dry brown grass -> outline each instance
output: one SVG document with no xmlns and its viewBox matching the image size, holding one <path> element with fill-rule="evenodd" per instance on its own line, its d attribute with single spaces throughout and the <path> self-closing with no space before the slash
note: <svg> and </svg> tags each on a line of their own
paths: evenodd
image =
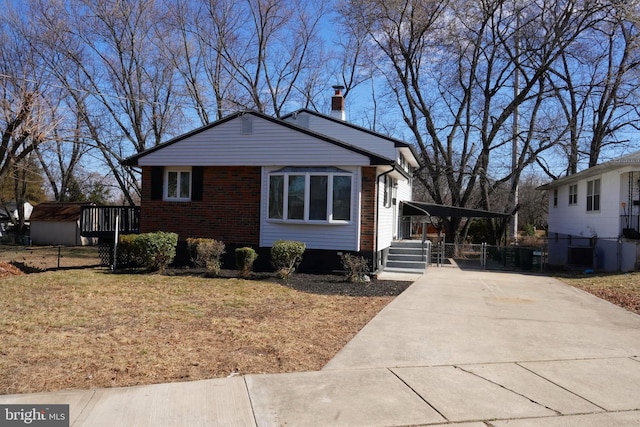
<svg viewBox="0 0 640 427">
<path fill-rule="evenodd" d="M 640 314 L 640 273 L 634 272 L 635 273 L 613 274 L 564 274 L 557 276 L 558 279 L 570 285 L 584 290 L 603 299 L 607 300 L 628 310 Z"/>
<path fill-rule="evenodd" d="M 0 262 L 5 262 L 14 264 L 25 270 L 32 271 L 44 271 L 49 270 L 96 266 L 100 264 L 98 249 L 96 246 L 75 247 L 39 246 L 0 245 Z"/>
<path fill-rule="evenodd" d="M 189 276 L 173 276 L 111 273 L 104 269 L 83 269 L 3 277 L 0 282 L 0 394 L 24 393 L 69 389 L 123 386 L 223 377 L 233 374 L 267 373 L 318 370 L 394 296 L 352 296 L 299 290 L 265 280 L 217 279 Z M 399 293 L 404 287 L 394 288 L 393 293 Z"/>
</svg>

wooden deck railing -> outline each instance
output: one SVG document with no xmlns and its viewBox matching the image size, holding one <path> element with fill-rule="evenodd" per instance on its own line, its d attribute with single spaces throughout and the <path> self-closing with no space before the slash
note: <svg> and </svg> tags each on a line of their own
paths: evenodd
<svg viewBox="0 0 640 427">
<path fill-rule="evenodd" d="M 85 237 L 100 237 L 104 238 L 113 237 L 116 227 L 116 217 L 119 216 L 118 229 L 120 234 L 136 234 L 140 232 L 140 208 L 136 206 L 84 206 L 81 208 L 80 229 L 81 235 Z"/>
</svg>

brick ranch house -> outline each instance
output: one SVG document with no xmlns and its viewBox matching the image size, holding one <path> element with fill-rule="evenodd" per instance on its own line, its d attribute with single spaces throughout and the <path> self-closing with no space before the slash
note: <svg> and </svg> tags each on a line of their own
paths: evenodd
<svg viewBox="0 0 640 427">
<path fill-rule="evenodd" d="M 212 238 L 224 242 L 227 248 L 226 267 L 233 268 L 233 252 L 236 247 L 251 246 L 259 253 L 256 269 L 269 268 L 269 249 L 276 240 L 295 240 L 305 242 L 307 249 L 300 269 L 306 271 L 329 271 L 341 269 L 340 255 L 346 251 L 367 257 L 374 271 L 384 266 L 386 251 L 399 232 L 401 202 L 412 200 L 412 171 L 419 165 L 414 149 L 406 143 L 344 121 L 343 99 L 339 88 L 332 99 L 334 110 L 330 116 L 303 109 L 279 119 L 251 111 L 236 113 L 124 160 L 123 164 L 142 168 L 142 193 L 140 209 L 140 232 L 166 231 L 178 233 L 182 246 L 188 237 Z"/>
</svg>

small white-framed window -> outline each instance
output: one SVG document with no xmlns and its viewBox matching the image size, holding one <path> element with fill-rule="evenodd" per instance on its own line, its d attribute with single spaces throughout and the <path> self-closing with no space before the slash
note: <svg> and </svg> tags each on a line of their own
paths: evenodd
<svg viewBox="0 0 640 427">
<path fill-rule="evenodd" d="M 164 199 L 168 201 L 189 201 L 191 198 L 191 167 L 185 167 L 175 168 L 169 167 L 165 168 L 164 185 Z"/>
<path fill-rule="evenodd" d="M 335 223 L 343 223 L 351 221 L 352 179 L 352 174 L 337 168 L 301 168 L 290 167 L 269 173 L 268 190 L 269 199 L 267 219 L 288 222 Z"/>
<path fill-rule="evenodd" d="M 390 208 L 393 204 L 393 199 L 395 198 L 395 194 L 396 181 L 388 175 L 385 175 L 384 184 L 383 199 L 383 203 L 384 207 Z"/>
<path fill-rule="evenodd" d="M 587 191 L 586 208 L 587 212 L 598 211 L 600 210 L 600 179 L 595 179 L 587 182 Z"/>
<path fill-rule="evenodd" d="M 573 185 L 569 185 L 569 205 L 575 205 L 577 204 L 578 196 L 578 185 L 576 184 L 571 184 Z"/>
</svg>

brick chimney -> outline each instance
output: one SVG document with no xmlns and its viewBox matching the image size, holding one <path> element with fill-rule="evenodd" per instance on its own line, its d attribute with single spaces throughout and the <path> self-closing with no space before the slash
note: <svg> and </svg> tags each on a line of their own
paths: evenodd
<svg viewBox="0 0 640 427">
<path fill-rule="evenodd" d="M 335 118 L 343 121 L 345 120 L 344 99 L 342 92 L 345 86 L 337 85 L 332 87 L 335 92 L 331 99 L 331 116 Z"/>
</svg>

